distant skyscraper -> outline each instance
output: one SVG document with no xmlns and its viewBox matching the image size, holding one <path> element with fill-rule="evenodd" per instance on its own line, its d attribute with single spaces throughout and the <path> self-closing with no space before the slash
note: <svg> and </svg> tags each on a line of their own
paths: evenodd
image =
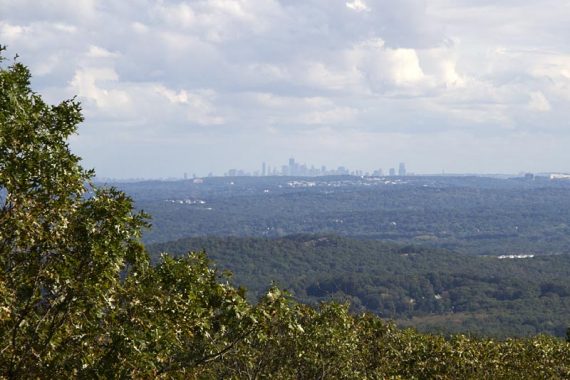
<svg viewBox="0 0 570 380">
<path fill-rule="evenodd" d="M 263 161 L 262 166 L 261 176 L 266 176 L 266 163 L 264 162 Z"/>
<path fill-rule="evenodd" d="M 405 163 L 401 162 L 399 165 L 398 175 L 401 176 L 406 176 L 406 170 Z"/>
<path fill-rule="evenodd" d="M 395 176 L 396 174 L 396 172 L 394 168 L 390 168 L 389 171 L 389 175 L 391 176 Z"/>
<path fill-rule="evenodd" d="M 188 175 L 185 171 L 184 176 L 184 180 L 187 180 L 188 179 Z"/>
<path fill-rule="evenodd" d="M 295 160 L 294 158 L 290 158 L 289 161 L 289 175 L 292 176 L 297 175 L 296 165 Z"/>
</svg>

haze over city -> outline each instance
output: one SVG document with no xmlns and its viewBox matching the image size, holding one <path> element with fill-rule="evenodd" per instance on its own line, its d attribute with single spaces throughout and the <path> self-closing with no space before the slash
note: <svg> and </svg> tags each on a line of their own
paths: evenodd
<svg viewBox="0 0 570 380">
<path fill-rule="evenodd" d="M 76 95 L 83 105 L 85 121 L 71 143 L 73 150 L 102 177 L 127 178 L 182 177 L 184 172 L 204 176 L 211 172 L 221 175 L 232 167 L 250 171 L 261 170 L 261 163 L 285 164 L 292 155 L 299 161 L 335 168 L 342 166 L 371 172 L 407 162 L 415 173 L 469 173 L 570 172 L 570 53 L 569 34 L 570 4 L 559 1 L 402 0 L 298 1 L 249 0 L 233 1 L 135 1 L 120 2 L 85 0 L 42 1 L 0 0 L 0 43 L 32 69 L 34 89 L 53 102 Z"/>
</svg>

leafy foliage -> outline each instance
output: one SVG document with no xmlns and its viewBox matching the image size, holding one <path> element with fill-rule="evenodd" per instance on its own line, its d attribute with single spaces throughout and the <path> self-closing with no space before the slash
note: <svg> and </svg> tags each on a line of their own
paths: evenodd
<svg viewBox="0 0 570 380">
<path fill-rule="evenodd" d="M 154 267 L 140 241 L 141 230 L 146 224 L 145 215 L 134 213 L 132 201 L 116 188 L 98 189 L 89 184 L 92 173 L 81 169 L 78 158 L 70 153 L 65 141 L 82 119 L 79 105 L 74 99 L 51 107 L 30 90 L 29 70 L 18 62 L 0 69 L 0 184 L 2 205 L 0 216 L 0 377 L 9 379 L 32 378 L 186 378 L 194 379 L 240 378 L 427 378 L 513 378 L 523 374 L 531 378 L 569 378 L 570 372 L 569 343 L 549 337 L 499 342 L 458 336 L 449 340 L 408 330 L 400 330 L 369 314 L 353 315 L 346 304 L 327 303 L 315 308 L 295 302 L 274 287 L 255 305 L 246 301 L 243 291 L 232 286 L 213 269 L 204 254 L 190 254 L 176 259 L 165 255 Z"/>
<path fill-rule="evenodd" d="M 67 368 L 80 368 L 87 364 L 84 360 L 95 354 L 110 309 L 114 308 L 121 289 L 121 272 L 142 270 L 147 265 L 146 256 L 139 241 L 141 229 L 145 224 L 144 214 L 133 214 L 131 200 L 116 189 L 97 189 L 85 185 L 93 174 L 80 168 L 78 157 L 70 153 L 66 140 L 82 120 L 79 103 L 74 100 L 65 101 L 55 106 L 48 105 L 30 89 L 30 75 L 28 69 L 19 62 L 0 71 L 0 183 L 2 198 L 0 220 L 0 257 L 3 318 L 0 322 L 1 348 L 0 365 L 10 377 L 35 376 Z M 86 350 L 87 356 L 71 355 Z"/>
</svg>

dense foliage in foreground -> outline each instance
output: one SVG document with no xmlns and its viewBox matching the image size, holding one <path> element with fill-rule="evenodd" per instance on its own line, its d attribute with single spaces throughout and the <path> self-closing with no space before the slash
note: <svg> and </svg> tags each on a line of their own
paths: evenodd
<svg viewBox="0 0 570 380">
<path fill-rule="evenodd" d="M 481 336 L 491 336 L 496 338 L 533 336 L 540 332 L 565 337 L 570 315 L 570 255 L 557 255 L 528 257 L 520 259 L 502 259 L 492 256 L 466 255 L 439 249 L 367 240 L 357 240 L 331 235 L 297 235 L 281 238 L 249 238 L 227 237 L 190 238 L 166 243 L 147 246 L 151 256 L 157 258 L 160 252 L 179 254 L 204 249 L 220 269 L 232 271 L 232 284 L 247 287 L 253 300 L 262 295 L 272 282 L 287 290 L 299 301 L 313 304 L 327 300 L 350 301 L 352 312 L 370 311 L 383 317 L 396 320 L 400 324 L 417 327 L 423 331 L 449 333 L 467 332 Z"/>
<path fill-rule="evenodd" d="M 119 191 L 86 186 L 93 174 L 80 168 L 78 157 L 71 154 L 65 141 L 82 119 L 79 104 L 72 100 L 51 107 L 30 90 L 30 76 L 26 67 L 17 63 L 0 71 L 0 377 L 9 379 L 32 378 L 321 378 L 511 378 L 525 376 L 532 378 L 568 378 L 570 374 L 569 344 L 555 338 L 541 336 L 527 340 L 489 341 L 460 336 L 450 339 L 398 329 L 369 314 L 352 316 L 346 306 L 330 303 L 314 308 L 293 302 L 274 287 L 255 305 L 247 301 L 242 290 L 232 287 L 212 269 L 204 255 L 192 254 L 176 259 L 165 255 L 156 266 L 151 266 L 148 254 L 139 242 L 141 229 L 145 224 L 144 214 L 134 214 L 131 200 Z"/>
</svg>

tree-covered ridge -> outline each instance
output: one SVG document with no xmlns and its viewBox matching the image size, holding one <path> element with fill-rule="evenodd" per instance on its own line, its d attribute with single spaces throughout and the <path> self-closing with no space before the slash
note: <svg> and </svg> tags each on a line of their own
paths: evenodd
<svg viewBox="0 0 570 380">
<path fill-rule="evenodd" d="M 556 338 L 540 336 L 531 339 L 502 341 L 480 340 L 459 336 L 450 339 L 399 329 L 370 314 L 352 315 L 344 305 L 328 303 L 315 308 L 294 302 L 277 288 L 272 288 L 255 304 L 247 301 L 243 291 L 230 285 L 211 265 L 203 254 L 190 254 L 177 258 L 164 255 L 154 266 L 140 241 L 141 229 L 146 223 L 144 214 L 134 213 L 131 198 L 113 188 L 101 189 L 88 185 L 92 173 L 81 169 L 78 158 L 69 151 L 66 140 L 82 119 L 79 105 L 74 99 L 51 107 L 30 89 L 30 73 L 21 63 L 6 64 L 2 59 L 0 66 L 0 182 L 1 195 L 0 224 L 0 378 L 127 378 L 170 379 L 349 378 L 520 378 L 568 378 L 570 374 L 569 344 Z"/>
<path fill-rule="evenodd" d="M 295 298 L 303 302 L 315 303 L 332 299 L 349 300 L 353 311 L 370 311 L 387 318 L 428 331 L 437 331 L 447 333 L 462 332 L 493 337 L 526 336 L 542 333 L 564 336 L 569 323 L 570 303 L 570 255 L 537 256 L 518 259 L 501 259 L 491 256 L 473 256 L 437 249 L 366 240 L 357 240 L 329 235 L 298 235 L 282 238 L 192 238 L 148 246 L 153 258 L 161 252 L 182 253 L 192 250 L 204 249 L 220 268 L 230 270 L 234 275 L 232 281 L 249 289 L 253 299 L 262 295 L 273 281 L 291 292 Z"/>
</svg>

